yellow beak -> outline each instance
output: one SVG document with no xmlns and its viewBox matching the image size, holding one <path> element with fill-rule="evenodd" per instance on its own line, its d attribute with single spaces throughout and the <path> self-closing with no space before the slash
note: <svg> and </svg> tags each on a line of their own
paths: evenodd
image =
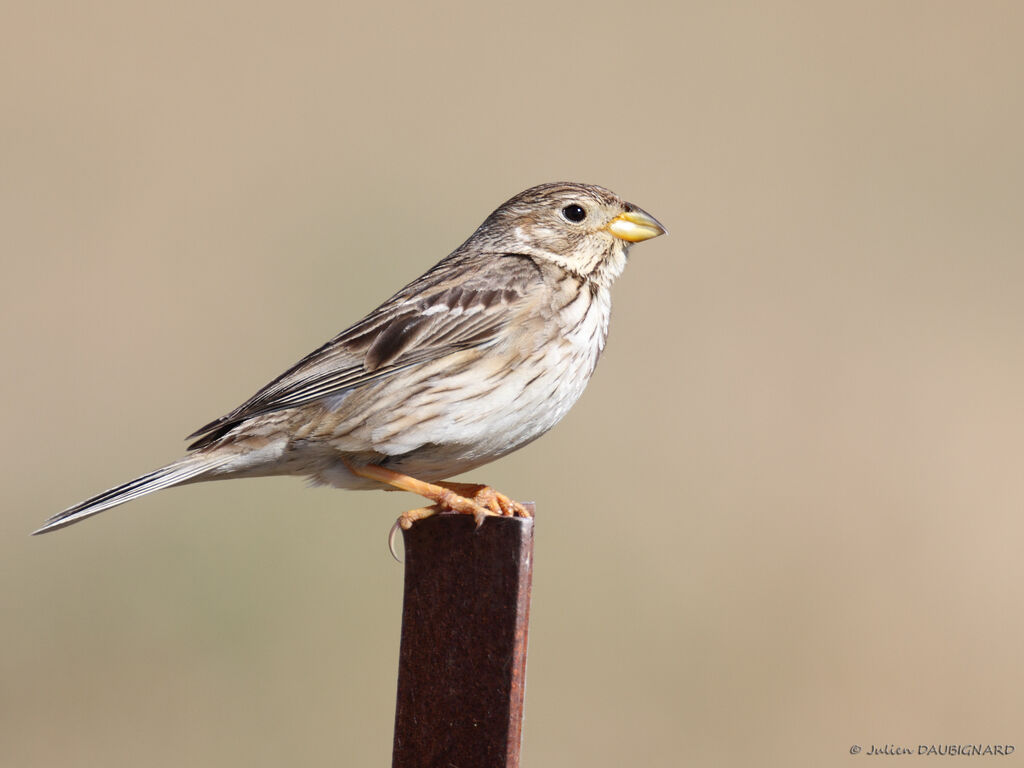
<svg viewBox="0 0 1024 768">
<path fill-rule="evenodd" d="M 613 235 L 632 243 L 639 242 L 664 234 L 668 231 L 658 221 L 641 209 L 634 206 L 627 211 L 612 219 L 606 227 Z"/>
</svg>

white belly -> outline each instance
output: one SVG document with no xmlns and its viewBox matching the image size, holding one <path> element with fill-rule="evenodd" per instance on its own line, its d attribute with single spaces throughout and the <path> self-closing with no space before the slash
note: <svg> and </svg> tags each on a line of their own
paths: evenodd
<svg viewBox="0 0 1024 768">
<path fill-rule="evenodd" d="M 560 421 L 581 395 L 595 367 L 607 334 L 610 306 L 607 295 L 568 308 L 571 332 L 557 338 L 533 339 L 529 355 L 513 353 L 496 345 L 481 355 L 479 349 L 457 353 L 423 366 L 414 377 L 397 377 L 380 386 L 359 421 L 333 443 L 333 448 L 343 454 L 369 450 L 386 457 L 382 465 L 424 480 L 438 480 L 464 472 L 505 455 L 538 438 Z M 318 473 L 321 481 L 346 487 L 354 487 L 347 471 Z M 381 403 L 399 404 L 387 411 Z"/>
</svg>

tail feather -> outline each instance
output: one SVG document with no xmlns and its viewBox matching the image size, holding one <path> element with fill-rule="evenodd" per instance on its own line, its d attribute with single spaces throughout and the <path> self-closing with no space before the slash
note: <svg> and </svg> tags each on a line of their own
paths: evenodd
<svg viewBox="0 0 1024 768">
<path fill-rule="evenodd" d="M 208 456 L 190 456 L 103 492 L 69 508 L 48 519 L 33 535 L 49 532 L 72 524 L 110 508 L 159 490 L 194 480 L 205 473 L 221 465 L 224 461 L 213 460 Z"/>
</svg>

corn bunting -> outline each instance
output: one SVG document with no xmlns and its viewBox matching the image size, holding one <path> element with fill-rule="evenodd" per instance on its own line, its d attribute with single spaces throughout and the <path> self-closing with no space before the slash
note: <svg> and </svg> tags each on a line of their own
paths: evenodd
<svg viewBox="0 0 1024 768">
<path fill-rule="evenodd" d="M 402 527 L 439 510 L 473 514 L 479 524 L 489 514 L 529 514 L 520 504 L 486 486 L 448 482 L 444 479 L 488 463 L 535 440 L 559 422 L 583 392 L 605 343 L 609 322 L 611 285 L 624 269 L 630 245 L 666 233 L 651 215 L 598 186 L 555 182 L 528 189 L 497 208 L 463 245 L 364 318 L 307 356 L 231 412 L 195 431 L 187 456 L 77 504 L 49 519 L 36 533 L 55 530 L 122 503 L 170 486 L 217 479 L 279 475 L 308 476 L 314 483 L 349 489 L 402 489 L 428 498 L 433 505 L 405 513 L 399 521 Z"/>
</svg>

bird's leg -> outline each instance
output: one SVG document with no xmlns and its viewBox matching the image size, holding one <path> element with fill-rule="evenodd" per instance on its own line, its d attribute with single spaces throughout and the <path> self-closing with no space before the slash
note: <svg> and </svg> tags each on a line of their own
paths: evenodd
<svg viewBox="0 0 1024 768">
<path fill-rule="evenodd" d="M 483 484 L 448 482 L 438 482 L 437 485 L 448 489 L 464 497 L 469 498 L 496 513 L 505 516 L 514 516 L 528 518 L 533 516 L 525 506 L 488 486 Z"/>
<path fill-rule="evenodd" d="M 443 486 L 428 483 L 377 465 L 354 466 L 344 461 L 347 468 L 355 475 L 383 483 L 402 490 L 417 494 L 432 501 L 438 509 L 424 508 L 432 511 L 428 514 L 421 514 L 424 510 L 413 510 L 402 517 L 407 520 L 407 524 L 399 523 L 403 528 L 408 528 L 417 519 L 421 519 L 442 510 L 448 510 L 464 514 L 472 514 L 478 528 L 487 516 L 495 516 L 500 514 Z"/>
</svg>

